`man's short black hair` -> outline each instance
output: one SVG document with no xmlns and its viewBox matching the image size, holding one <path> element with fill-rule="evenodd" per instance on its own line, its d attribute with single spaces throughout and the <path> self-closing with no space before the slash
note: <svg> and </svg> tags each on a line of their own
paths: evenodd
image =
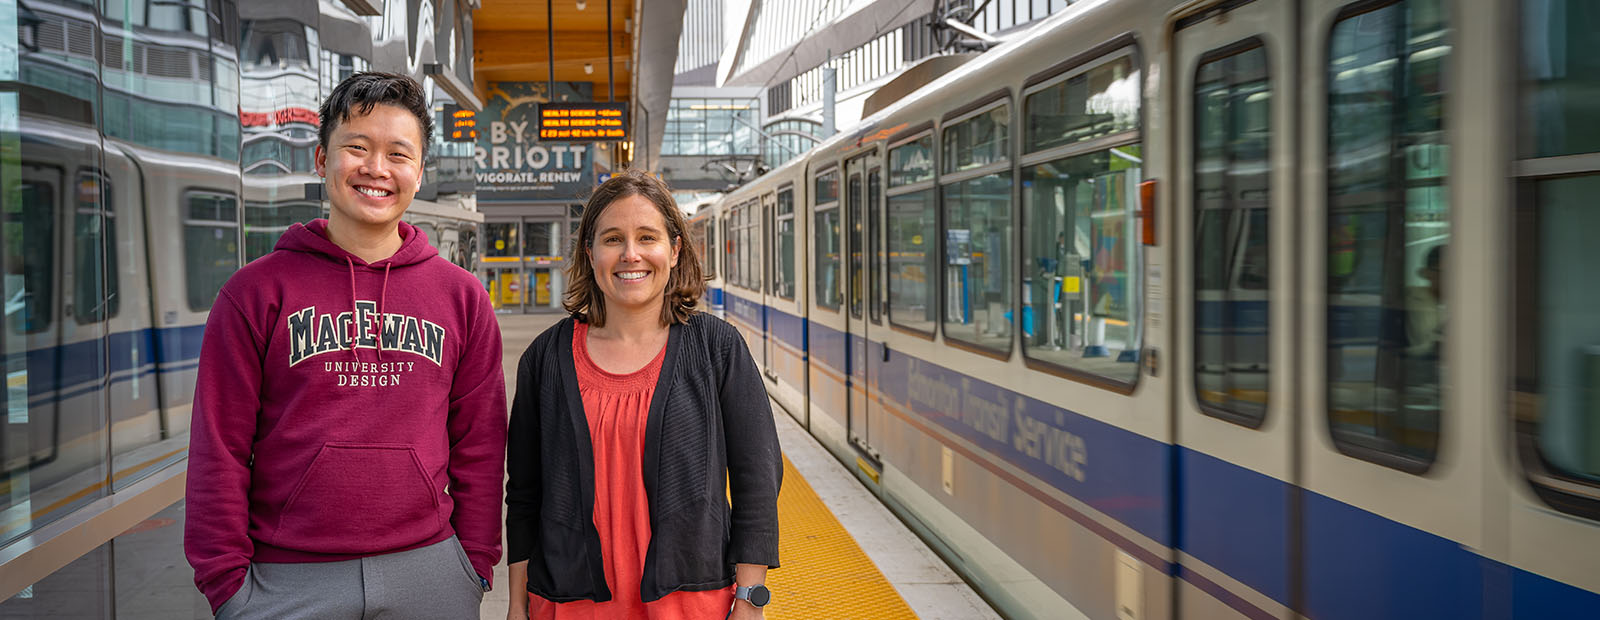
<svg viewBox="0 0 1600 620">
<path fill-rule="evenodd" d="M 422 85 L 408 76 L 381 72 L 358 72 L 338 84 L 320 108 L 319 144 L 326 151 L 330 136 L 336 125 L 353 117 L 369 114 L 375 105 L 382 104 L 397 106 L 410 112 L 418 120 L 421 131 L 422 144 L 418 145 L 425 159 L 433 129 L 433 118 L 427 107 L 426 98 Z"/>
</svg>

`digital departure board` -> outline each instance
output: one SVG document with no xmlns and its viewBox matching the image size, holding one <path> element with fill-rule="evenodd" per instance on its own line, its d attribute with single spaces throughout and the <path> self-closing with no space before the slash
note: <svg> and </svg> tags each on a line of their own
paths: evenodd
<svg viewBox="0 0 1600 620">
<path fill-rule="evenodd" d="M 541 142 L 575 142 L 624 141 L 628 139 L 626 103 L 572 102 L 548 103 L 539 105 L 539 118 L 538 137 Z"/>
<path fill-rule="evenodd" d="M 452 104 L 444 104 L 445 117 L 445 140 L 451 142 L 476 142 L 477 136 L 475 113 L 471 110 L 462 108 L 458 105 Z"/>
</svg>

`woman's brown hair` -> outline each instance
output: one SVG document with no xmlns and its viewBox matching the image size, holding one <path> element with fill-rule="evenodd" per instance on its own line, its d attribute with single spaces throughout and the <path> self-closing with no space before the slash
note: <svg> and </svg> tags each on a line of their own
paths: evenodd
<svg viewBox="0 0 1600 620">
<path fill-rule="evenodd" d="M 632 196 L 640 196 L 653 204 L 663 217 L 669 238 L 678 252 L 678 261 L 669 276 L 660 317 L 662 325 L 687 322 L 706 289 L 696 248 L 686 239 L 687 222 L 664 182 L 648 173 L 629 169 L 618 173 L 597 188 L 587 201 L 573 246 L 567 271 L 568 285 L 563 301 L 563 307 L 595 327 L 603 327 L 605 323 L 604 299 L 596 281 L 590 259 L 590 252 L 597 222 L 603 211 L 620 200 Z"/>
</svg>

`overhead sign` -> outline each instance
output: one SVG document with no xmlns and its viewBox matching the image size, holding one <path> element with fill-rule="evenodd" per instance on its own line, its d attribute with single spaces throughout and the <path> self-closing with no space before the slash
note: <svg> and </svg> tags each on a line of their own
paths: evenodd
<svg viewBox="0 0 1600 620">
<path fill-rule="evenodd" d="M 449 142 L 476 142 L 478 135 L 476 124 L 476 114 L 471 110 L 462 108 L 458 105 L 452 104 L 444 104 L 446 119 L 445 140 Z"/>
<path fill-rule="evenodd" d="M 616 102 L 581 102 L 577 103 L 546 103 L 539 106 L 538 138 L 543 142 L 572 142 L 625 141 L 627 137 L 627 104 Z"/>
<path fill-rule="evenodd" d="M 594 148 L 590 145 L 541 140 L 537 138 L 538 106 L 549 101 L 547 82 L 490 82 L 484 108 L 477 116 L 480 130 L 475 151 L 478 202 L 512 202 L 557 200 L 570 201 L 586 194 L 594 188 Z M 559 101 L 585 100 L 591 98 L 592 83 L 557 83 L 554 100 Z"/>
</svg>

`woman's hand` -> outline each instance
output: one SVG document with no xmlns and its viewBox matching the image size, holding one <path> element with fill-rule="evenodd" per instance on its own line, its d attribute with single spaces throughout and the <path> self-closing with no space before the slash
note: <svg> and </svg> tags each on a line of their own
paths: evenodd
<svg viewBox="0 0 1600 620">
<path fill-rule="evenodd" d="M 526 560 L 508 565 L 508 577 L 507 584 L 509 604 L 507 620 L 529 620 L 529 595 L 526 589 L 528 564 Z"/>
</svg>

